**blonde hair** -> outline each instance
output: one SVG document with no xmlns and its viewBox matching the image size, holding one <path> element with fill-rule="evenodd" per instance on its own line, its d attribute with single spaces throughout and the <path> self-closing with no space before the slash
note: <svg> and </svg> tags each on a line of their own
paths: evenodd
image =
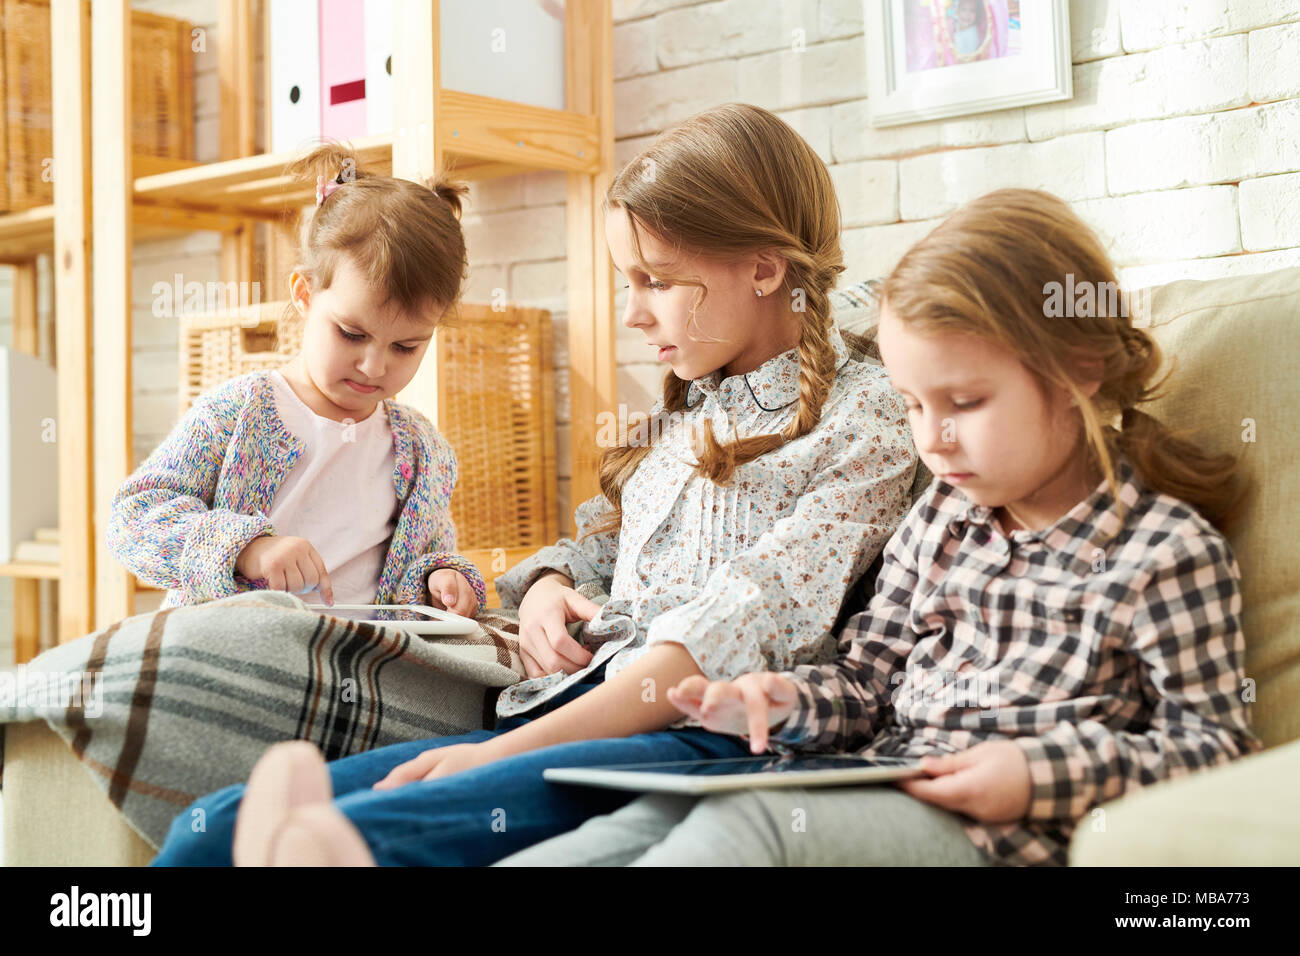
<svg viewBox="0 0 1300 956">
<path fill-rule="evenodd" d="M 730 481 L 736 467 L 810 432 L 817 424 L 836 372 L 829 295 L 843 266 L 839 206 L 826 166 L 803 138 L 774 114 L 749 104 L 727 104 L 696 114 L 663 134 L 623 168 L 606 193 L 603 210 L 623 209 L 631 229 L 636 265 L 649 274 L 698 289 L 687 330 L 708 293 L 698 277 L 652 269 L 644 262 L 639 235 L 642 229 L 672 247 L 677 254 L 723 259 L 767 251 L 783 258 L 786 268 L 780 295 L 790 304 L 797 289 L 803 293 L 798 345 L 799 393 L 796 418 L 779 433 L 747 436 L 721 445 L 708 422 L 700 423 L 701 451 L 696 473 L 722 486 Z M 611 447 L 602 457 L 599 486 L 612 507 L 592 533 L 620 527 L 621 497 L 624 485 L 651 449 L 650 442 Z M 669 371 L 664 380 L 663 413 L 684 411 L 690 383 Z"/>
<path fill-rule="evenodd" d="M 441 173 L 423 184 L 362 170 L 353 151 L 342 144 L 326 143 L 284 167 L 285 176 L 314 185 L 320 177 L 339 185 L 305 217 L 300 233 L 298 269 L 319 289 L 328 288 L 342 256 L 348 256 L 371 286 L 384 291 L 385 297 L 403 311 L 414 311 L 429 303 L 447 310 L 458 302 L 468 267 L 465 241 L 460 221 L 466 186 Z"/>
<path fill-rule="evenodd" d="M 1241 499 L 1235 457 L 1207 452 L 1190 434 L 1174 432 L 1138 407 L 1157 397 L 1165 380 L 1153 381 L 1163 361 L 1159 347 L 1146 331 L 1133 326 L 1125 297 L 1101 293 L 1119 288 L 1113 266 L 1100 240 L 1064 201 L 1046 192 L 1003 188 L 966 204 L 909 250 L 881 286 L 881 299 L 895 317 L 920 331 L 968 333 L 998 343 L 1013 352 L 1047 392 L 1052 385 L 1067 390 L 1079 408 L 1090 466 L 1105 478 L 1123 514 L 1114 467 L 1116 452 L 1122 453 L 1146 485 L 1192 504 L 1212 523 L 1220 527 L 1230 521 Z M 1091 285 L 1095 305 L 1067 318 L 1048 316 L 1048 291 L 1071 282 L 1079 290 Z M 1076 363 L 1093 363 L 1098 371 L 1087 372 L 1085 380 L 1100 379 L 1099 389 L 1089 398 L 1080 388 L 1076 377 L 1084 374 Z"/>
</svg>

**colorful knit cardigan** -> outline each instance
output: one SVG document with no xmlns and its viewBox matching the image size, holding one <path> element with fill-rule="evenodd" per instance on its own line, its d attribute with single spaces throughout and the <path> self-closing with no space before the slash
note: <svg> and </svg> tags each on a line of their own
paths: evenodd
<svg viewBox="0 0 1300 956">
<path fill-rule="evenodd" d="M 305 448 L 285 426 L 277 413 L 269 372 L 259 371 L 242 375 L 200 396 L 172 433 L 125 482 L 112 501 L 107 541 L 115 557 L 142 580 L 168 590 L 163 607 L 199 603 L 266 586 L 264 581 L 248 581 L 235 571 L 236 556 L 257 536 L 276 533 L 267 516 L 276 493 Z M 451 447 L 419 411 L 395 402 L 385 401 L 395 452 L 394 486 L 402 505 L 379 581 L 375 603 L 430 604 L 427 576 L 441 567 L 457 570 L 471 582 L 482 610 L 486 599 L 482 573 L 467 559 L 454 553 L 456 533 L 448 510 L 458 465 Z"/>
</svg>

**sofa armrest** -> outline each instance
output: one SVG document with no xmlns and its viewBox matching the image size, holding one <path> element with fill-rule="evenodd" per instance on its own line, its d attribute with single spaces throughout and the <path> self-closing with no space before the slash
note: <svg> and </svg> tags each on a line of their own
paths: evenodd
<svg viewBox="0 0 1300 956">
<path fill-rule="evenodd" d="M 1069 863 L 1082 866 L 1167 866 L 1300 865 L 1300 814 L 1297 810 L 1297 795 L 1300 791 L 1300 739 L 1216 768 L 1154 785 L 1099 807 L 1081 820 L 1070 845 Z"/>
<path fill-rule="evenodd" d="M 141 866 L 147 864 L 157 852 L 131 828 L 65 742 L 44 721 L 0 725 L 5 747 L 3 805 L 5 866 Z"/>
</svg>

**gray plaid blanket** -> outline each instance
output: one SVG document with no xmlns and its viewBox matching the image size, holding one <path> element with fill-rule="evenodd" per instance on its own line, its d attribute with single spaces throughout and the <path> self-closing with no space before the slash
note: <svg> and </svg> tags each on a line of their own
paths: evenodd
<svg viewBox="0 0 1300 956">
<path fill-rule="evenodd" d="M 16 670 L 0 671 L 0 723 L 43 719 L 67 742 L 130 825 L 155 848 L 160 845 L 174 817 L 199 796 L 247 779 L 253 765 L 271 743 L 306 738 L 331 760 L 385 745 L 493 727 L 498 690 L 525 677 L 518 653 L 516 612 L 493 609 L 480 616 L 481 633 L 472 636 L 430 638 L 310 612 L 298 598 L 279 592 L 258 592 L 136 616 L 48 651 Z"/>
</svg>

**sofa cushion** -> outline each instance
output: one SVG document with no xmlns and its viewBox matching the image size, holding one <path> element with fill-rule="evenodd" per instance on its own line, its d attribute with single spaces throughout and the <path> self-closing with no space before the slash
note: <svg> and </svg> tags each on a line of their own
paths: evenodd
<svg viewBox="0 0 1300 956">
<path fill-rule="evenodd" d="M 1238 455 L 1252 491 L 1240 518 L 1226 531 L 1242 571 L 1243 625 L 1247 648 L 1245 674 L 1256 698 L 1251 710 L 1254 730 L 1269 747 L 1300 738 L 1300 504 L 1300 467 L 1296 442 L 1300 431 L 1300 392 L 1295 375 L 1300 367 L 1300 339 L 1294 326 L 1300 319 L 1300 267 L 1266 274 L 1207 281 L 1179 281 L 1139 293 L 1136 301 L 1152 322 L 1152 332 L 1165 354 L 1166 369 L 1175 368 L 1162 396 L 1145 410 L 1172 427 L 1194 429 L 1211 449 Z"/>
<path fill-rule="evenodd" d="M 860 335 L 866 335 L 874 329 L 878 319 L 879 306 L 878 297 L 879 280 L 869 279 L 844 288 L 833 290 L 829 296 L 834 322 L 841 330 Z"/>
<path fill-rule="evenodd" d="M 1207 771 L 1157 783 L 1090 811 L 1074 831 L 1068 861 L 1075 866 L 1300 866 L 1300 816 L 1295 813 L 1296 792 L 1300 791 L 1300 740 Z"/>
</svg>

